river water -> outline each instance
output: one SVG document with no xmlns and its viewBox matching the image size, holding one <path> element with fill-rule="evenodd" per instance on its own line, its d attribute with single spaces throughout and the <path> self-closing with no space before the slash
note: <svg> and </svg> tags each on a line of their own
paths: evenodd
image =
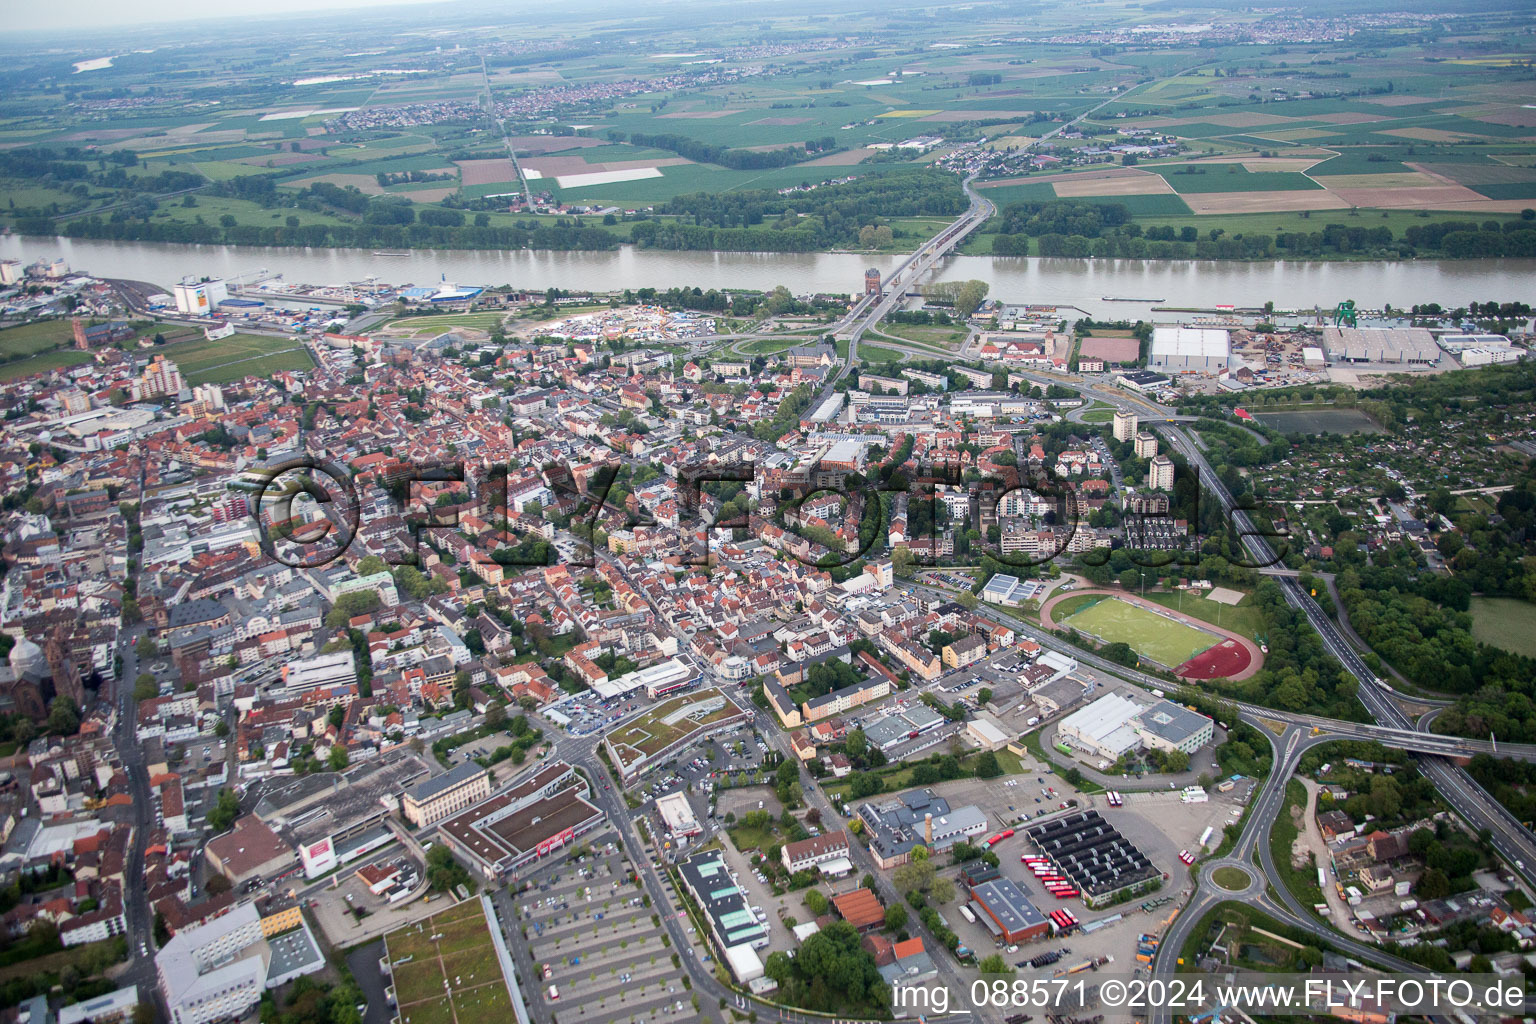
<svg viewBox="0 0 1536 1024">
<path fill-rule="evenodd" d="M 631 287 L 771 288 L 782 283 L 795 293 L 861 291 L 864 269 L 873 266 L 889 273 L 901 257 L 836 253 L 796 254 L 638 250 L 631 247 L 606 252 L 415 250 L 404 256 L 375 256 L 368 250 L 268 248 L 77 240 L 62 238 L 0 236 L 0 257 L 32 260 L 45 256 L 63 256 L 73 269 L 98 276 L 149 281 L 166 288 L 186 275 L 222 277 L 263 269 L 293 283 L 338 284 L 372 277 L 396 285 L 448 282 L 470 285 L 609 290 Z M 1474 300 L 1531 301 L 1536 260 L 1424 260 L 1400 262 L 1265 262 L 1089 260 L 962 256 L 946 259 L 934 280 L 978 278 L 989 283 L 991 297 L 1012 303 L 1073 305 L 1097 317 L 1148 317 L 1151 302 L 1104 302 L 1105 296 L 1157 299 L 1160 306 L 1211 307 L 1220 304 L 1255 307 L 1272 300 L 1281 309 L 1333 308 L 1341 299 L 1353 299 L 1363 307 L 1404 306 L 1433 301 L 1452 308 Z"/>
</svg>

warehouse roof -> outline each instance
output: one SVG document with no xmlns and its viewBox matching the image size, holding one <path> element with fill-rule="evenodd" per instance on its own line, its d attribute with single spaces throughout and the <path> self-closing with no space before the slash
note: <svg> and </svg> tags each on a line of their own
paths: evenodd
<svg viewBox="0 0 1536 1024">
<path fill-rule="evenodd" d="M 1229 332 L 1223 329 L 1176 327 L 1159 327 L 1154 329 L 1150 352 L 1154 359 L 1161 357 L 1199 357 L 1224 358 L 1230 353 Z"/>
<path fill-rule="evenodd" d="M 1348 328 L 1326 327 L 1323 331 L 1324 344 L 1329 353 L 1354 361 L 1387 361 L 1392 359 L 1432 362 L 1438 359 L 1439 351 L 1432 334 L 1424 328 Z"/>
<path fill-rule="evenodd" d="M 1211 723 L 1211 719 L 1174 702 L 1163 700 L 1139 714 L 1139 723 L 1142 730 L 1156 735 L 1167 741 L 1176 745 L 1196 734 Z"/>
<path fill-rule="evenodd" d="M 987 908 L 1009 934 L 1014 934 L 1027 928 L 1043 925 L 1046 921 L 1039 910 L 1031 904 L 1023 892 L 1015 882 L 1007 878 L 997 878 L 978 885 L 972 891 L 973 900 Z"/>
</svg>

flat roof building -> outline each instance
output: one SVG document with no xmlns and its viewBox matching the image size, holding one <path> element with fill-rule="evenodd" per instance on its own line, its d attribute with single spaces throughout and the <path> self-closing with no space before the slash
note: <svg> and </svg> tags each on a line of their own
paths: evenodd
<svg viewBox="0 0 1536 1024">
<path fill-rule="evenodd" d="M 721 955 L 729 961 L 730 951 L 743 946 L 755 950 L 768 946 L 771 940 L 768 930 L 752 911 L 745 891 L 733 881 L 721 850 L 711 850 L 692 855 L 678 864 L 678 872 L 684 886 L 705 914 L 710 934 Z"/>
<path fill-rule="evenodd" d="M 658 815 L 671 837 L 691 836 L 699 834 L 702 830 L 689 802 L 686 792 L 680 791 L 657 798 L 655 803 Z"/>
<path fill-rule="evenodd" d="M 419 828 L 447 817 L 490 796 L 490 778 L 487 769 L 472 761 L 466 761 L 443 774 L 424 780 L 406 791 L 402 800 L 402 813 L 407 821 Z"/>
<path fill-rule="evenodd" d="M 1329 358 L 1337 362 L 1364 363 L 1392 363 L 1432 365 L 1438 361 L 1440 353 L 1433 336 L 1429 330 L 1422 328 L 1356 328 L 1324 327 L 1323 332 L 1323 346 Z"/>
<path fill-rule="evenodd" d="M 1229 332 L 1222 329 L 1175 327 L 1156 327 L 1153 333 L 1148 366 L 1171 373 L 1199 372 L 1216 373 L 1226 371 L 1231 357 Z"/>
<path fill-rule="evenodd" d="M 1119 693 L 1109 693 L 1080 710 L 1069 715 L 1058 724 L 1057 731 L 1058 739 L 1096 756 L 1112 761 L 1118 760 L 1122 755 L 1139 748 L 1140 741 L 1133 723 L 1143 706 Z"/>
<path fill-rule="evenodd" d="M 1020 581 L 1018 577 L 1006 574 L 997 573 L 991 578 L 983 589 L 982 594 L 983 601 L 993 603 L 1008 605 L 1020 603 L 1014 600 L 1014 593 L 1020 589 Z"/>
<path fill-rule="evenodd" d="M 1212 741 L 1214 736 L 1214 723 L 1212 719 L 1169 700 L 1162 700 L 1137 715 L 1133 724 L 1139 736 L 1146 746 L 1166 751 L 1179 751 L 1190 755 Z"/>
<path fill-rule="evenodd" d="M 241 903 L 205 924 L 181 929 L 154 955 L 158 983 L 174 1024 L 200 1024 L 227 1019 L 240 1020 L 259 1003 L 263 991 L 324 968 L 326 961 L 295 907 L 264 919 L 252 903 Z"/>
<path fill-rule="evenodd" d="M 253 814 L 238 819 L 230 831 L 211 840 L 204 846 L 209 865 L 236 885 L 255 877 L 272 877 L 293 867 L 297 860 L 295 849 Z"/>
<path fill-rule="evenodd" d="M 283 666 L 281 672 L 284 685 L 289 690 L 306 691 L 322 687 L 352 685 L 357 682 L 356 669 L 352 651 L 346 650 L 295 661 Z"/>
<path fill-rule="evenodd" d="M 980 884 L 971 890 L 971 902 L 978 920 L 1001 945 L 1034 941 L 1045 937 L 1050 929 L 1046 919 L 1011 879 L 1000 877 Z"/>
<path fill-rule="evenodd" d="M 441 822 L 438 833 L 449 848 L 468 862 L 469 866 L 489 882 L 498 883 L 524 865 L 560 849 L 604 821 L 604 813 L 587 799 L 587 787 L 569 763 L 559 761 L 542 765 L 497 794 Z"/>
</svg>

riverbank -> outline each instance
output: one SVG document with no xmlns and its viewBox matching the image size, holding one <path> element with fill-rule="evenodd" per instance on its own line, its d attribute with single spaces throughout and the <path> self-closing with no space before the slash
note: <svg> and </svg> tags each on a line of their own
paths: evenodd
<svg viewBox="0 0 1536 1024">
<path fill-rule="evenodd" d="M 32 261 L 45 256 L 64 258 L 73 269 L 99 276 L 151 281 L 167 289 L 186 275 L 231 277 L 264 268 L 291 280 L 327 284 L 378 278 L 394 284 L 452 282 L 487 286 L 507 285 L 534 290 L 692 287 L 770 290 L 781 283 L 797 294 L 862 290 L 866 267 L 890 274 L 903 257 L 845 253 L 740 253 L 622 248 L 600 251 L 468 250 L 407 250 L 405 256 L 374 256 L 371 250 L 94 241 L 57 236 L 0 236 L 0 257 Z M 1262 307 L 1267 301 L 1287 309 L 1333 308 L 1341 298 L 1404 307 L 1432 300 L 1448 307 L 1524 292 L 1536 270 L 1536 260 L 1418 260 L 1403 262 L 1274 261 L 1266 263 L 962 256 L 945 259 L 934 277 L 935 281 L 977 279 L 987 282 L 990 296 L 1006 302 L 1043 302 L 1076 307 L 1099 319 L 1178 319 L 1153 313 L 1153 305 Z M 1158 296 L 1159 302 L 1105 302 L 1104 296 Z"/>
</svg>

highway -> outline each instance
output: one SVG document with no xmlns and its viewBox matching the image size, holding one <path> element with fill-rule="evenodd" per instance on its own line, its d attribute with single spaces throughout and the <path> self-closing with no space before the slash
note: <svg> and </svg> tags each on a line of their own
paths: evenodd
<svg viewBox="0 0 1536 1024">
<path fill-rule="evenodd" d="M 1495 751 L 1491 742 L 1436 736 L 1415 726 L 1334 623 L 1291 575 L 1272 575 L 1289 605 L 1303 613 L 1329 653 L 1360 682 L 1357 694 L 1375 723 L 1350 723 L 1238 703 L 1241 718 L 1260 725 L 1264 735 L 1271 735 L 1264 722 L 1287 724 L 1268 779 L 1246 821 L 1231 862 L 1249 864 L 1256 851 L 1268 880 L 1279 879 L 1269 852 L 1269 836 L 1275 814 L 1283 804 L 1284 788 L 1303 752 L 1320 743 L 1339 738 L 1369 739 L 1415 753 L 1421 769 L 1455 811 L 1479 832 L 1486 830 L 1493 848 L 1528 884 L 1536 880 L 1536 839 L 1464 771 L 1446 758 Z M 1133 405 L 1152 419 L 1151 423 L 1201 475 L 1202 481 L 1220 501 L 1255 565 L 1275 564 L 1280 560 L 1245 512 L 1238 508 L 1205 456 L 1182 429 L 1176 411 L 1132 392 L 1103 390 L 1088 383 L 1026 373 L 1041 383 L 1057 383 L 1118 406 Z M 1400 970 L 1417 969 L 1321 924 L 1276 881 L 1281 905 L 1264 908 L 1277 918 L 1317 935 L 1347 954 Z M 1206 910 L 1234 895 L 1211 886 L 1205 871 L 1187 908 L 1175 921 L 1160 948 L 1153 973 L 1172 974 L 1181 947 Z M 1167 687 L 1167 681 L 1108 662 L 1017 619 L 988 608 L 988 613 L 1043 644 L 1104 672 L 1152 688 Z M 1501 744 L 1498 755 L 1536 761 L 1536 746 Z M 914 585 L 913 589 L 944 595 L 935 589 Z M 1166 1021 L 1169 1015 L 1152 1013 L 1153 1021 Z"/>
<path fill-rule="evenodd" d="M 1528 883 L 1536 882 L 1536 837 L 1477 785 L 1464 770 L 1441 758 L 1419 755 L 1420 766 L 1450 803 L 1475 829 L 1490 831 L 1494 847 Z M 1289 605 L 1303 612 L 1331 655 L 1359 680 L 1358 695 L 1375 721 L 1399 735 L 1417 730 L 1404 712 L 1397 706 L 1390 690 L 1385 689 L 1338 628 L 1294 578 L 1275 577 Z M 1267 541 L 1255 532 L 1253 524 L 1244 511 L 1234 508 L 1234 502 L 1204 456 L 1178 426 L 1155 424 L 1177 449 L 1198 471 L 1227 511 L 1246 548 L 1260 565 L 1277 560 Z M 1482 744 L 1456 738 L 1453 752 L 1470 754 Z M 1515 757 L 1507 746 L 1499 753 Z"/>
<path fill-rule="evenodd" d="M 1528 884 L 1536 861 L 1536 844 L 1528 831 L 1473 781 L 1464 770 L 1439 756 L 1418 754 L 1417 763 L 1451 807 L 1479 832 L 1486 830 L 1494 848 Z M 1357 695 L 1376 722 L 1396 737 L 1417 730 L 1334 624 L 1294 578 L 1276 576 L 1287 603 L 1303 613 L 1332 656 L 1360 681 Z M 1246 549 L 1259 565 L 1279 560 L 1266 540 L 1255 533 L 1252 521 L 1235 504 L 1203 454 L 1177 425 L 1153 423 L 1180 454 L 1196 467 L 1231 519 Z M 1208 882 L 1202 882 L 1187 911 L 1176 920 L 1159 951 L 1153 970 L 1158 975 L 1174 973 L 1179 950 L 1208 905 L 1225 897 Z M 1267 840 L 1278 803 L 1255 807 L 1244 830 L 1243 840 L 1257 846 L 1266 876 L 1277 879 Z M 1355 942 L 1319 926 L 1277 881 L 1275 887 L 1286 907 L 1285 920 L 1320 934 L 1342 949 Z M 1277 757 L 1265 790 L 1282 792 L 1303 746 L 1292 738 L 1283 757 Z M 1451 753 L 1467 753 L 1474 744 L 1456 739 Z M 1159 1024 L 1170 1016 L 1156 1011 L 1150 1017 Z"/>
</svg>

